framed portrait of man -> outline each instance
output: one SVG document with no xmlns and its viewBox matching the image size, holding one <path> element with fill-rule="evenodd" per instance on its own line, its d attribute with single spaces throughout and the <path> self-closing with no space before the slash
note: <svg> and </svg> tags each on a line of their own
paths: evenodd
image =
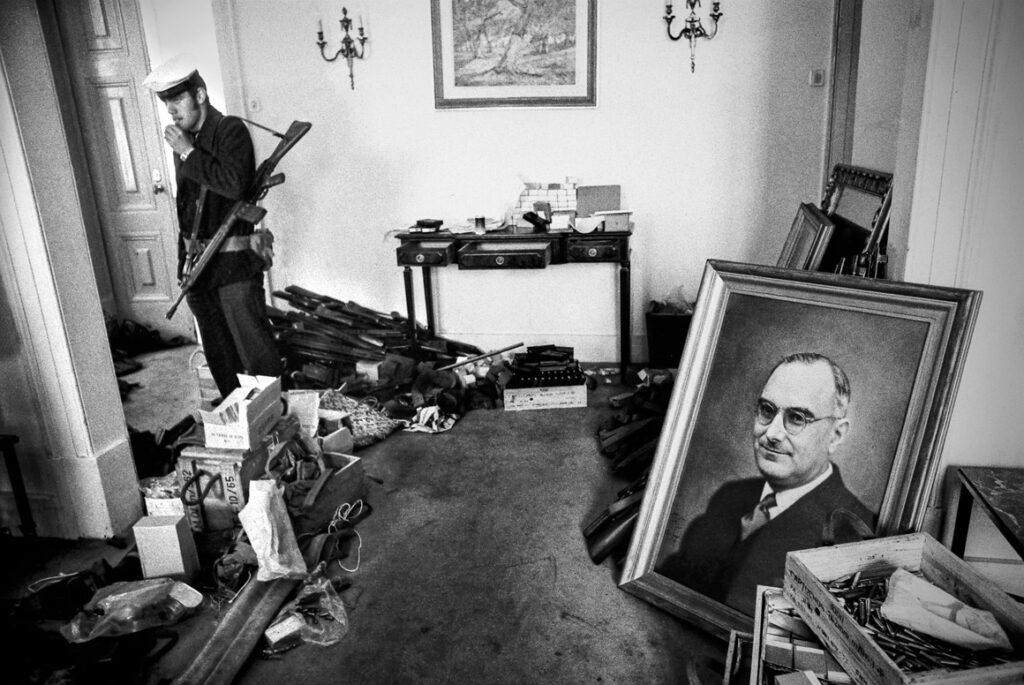
<svg viewBox="0 0 1024 685">
<path fill-rule="evenodd" d="M 731 262 L 708 261 L 696 306 L 620 587 L 725 639 L 732 630 L 749 630 L 754 614 L 757 585 L 782 586 L 786 552 L 874 536 L 920 531 L 937 478 L 941 448 L 981 296 L 981 292 Z"/>
</svg>

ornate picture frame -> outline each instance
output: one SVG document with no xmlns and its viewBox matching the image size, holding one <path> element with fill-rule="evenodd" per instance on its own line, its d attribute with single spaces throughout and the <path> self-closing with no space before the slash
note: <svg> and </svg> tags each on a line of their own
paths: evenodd
<svg viewBox="0 0 1024 685">
<path fill-rule="evenodd" d="M 436 109 L 539 106 L 578 107 L 596 106 L 596 0 L 435 0 L 431 0 L 435 105 Z"/>
<path fill-rule="evenodd" d="M 687 529 L 703 515 L 726 485 L 763 480 L 754 458 L 754 406 L 776 362 L 793 352 L 814 352 L 827 356 L 843 368 L 850 380 L 848 435 L 831 458 L 849 491 L 876 517 L 875 534 L 884 535 L 918 531 L 923 524 L 938 477 L 941 450 L 980 301 L 981 292 L 711 260 L 706 265 L 693 318 L 619 587 L 726 640 L 731 630 L 749 631 L 754 614 L 754 593 L 732 604 L 670 577 L 664 569 L 669 558 L 689 555 L 698 561 L 705 544 L 684 545 Z M 784 568 L 769 568 L 757 584 L 781 586 Z"/>
<path fill-rule="evenodd" d="M 835 226 L 833 222 L 817 207 L 809 203 L 801 203 L 776 265 L 783 268 L 813 270 L 818 270 Z"/>
</svg>

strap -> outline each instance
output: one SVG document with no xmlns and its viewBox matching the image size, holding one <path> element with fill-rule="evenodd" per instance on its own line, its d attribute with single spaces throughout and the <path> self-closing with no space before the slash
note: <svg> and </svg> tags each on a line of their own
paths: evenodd
<svg viewBox="0 0 1024 685">
<path fill-rule="evenodd" d="M 222 252 L 243 251 L 251 249 L 251 235 L 243 235 L 241 236 L 233 236 L 225 239 L 221 244 L 218 251 Z M 196 241 L 197 252 L 203 252 L 209 243 L 208 240 Z"/>
<path fill-rule="evenodd" d="M 199 196 L 196 202 L 196 208 L 190 235 L 187 242 L 186 255 L 188 259 L 192 259 L 200 251 L 199 246 L 198 234 L 202 215 L 206 202 L 207 195 L 209 188 L 204 183 L 201 187 Z M 186 266 L 190 269 L 190 264 Z"/>
</svg>

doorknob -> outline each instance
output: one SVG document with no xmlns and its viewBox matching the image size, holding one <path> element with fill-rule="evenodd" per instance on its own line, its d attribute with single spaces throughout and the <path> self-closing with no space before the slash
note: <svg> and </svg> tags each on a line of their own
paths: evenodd
<svg viewBox="0 0 1024 685">
<path fill-rule="evenodd" d="M 153 169 L 152 172 L 153 194 L 158 194 L 166 190 L 162 180 L 162 175 L 160 171 L 156 169 Z"/>
</svg>

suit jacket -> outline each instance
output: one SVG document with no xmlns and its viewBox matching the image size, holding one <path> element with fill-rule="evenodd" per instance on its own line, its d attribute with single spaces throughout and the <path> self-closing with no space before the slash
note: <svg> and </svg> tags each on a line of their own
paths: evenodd
<svg viewBox="0 0 1024 685">
<path fill-rule="evenodd" d="M 726 483 L 712 497 L 704 514 L 694 520 L 686 530 L 680 548 L 664 560 L 656 571 L 690 588 L 750 615 L 754 614 L 757 584 L 782 587 L 786 552 L 825 545 L 824 525 L 832 511 L 844 507 L 874 529 L 874 516 L 844 485 L 838 468 L 834 464 L 832 475 L 746 539 L 740 542 L 740 519 L 754 508 L 761 498 L 764 480 L 756 478 Z M 860 539 L 853 531 L 841 527 L 835 531 L 835 543 Z"/>
<path fill-rule="evenodd" d="M 179 237 L 179 274 L 185 259 L 186 239 L 191 235 L 201 186 L 206 185 L 209 189 L 198 229 L 198 237 L 202 240 L 211 239 L 238 199 L 244 199 L 255 179 L 254 149 L 248 129 L 238 117 L 226 116 L 210 104 L 204 123 L 193 139 L 194 149 L 183 162 L 175 155 L 175 167 L 178 190 L 176 201 L 180 232 Z M 262 272 L 263 264 L 255 252 L 249 250 L 217 252 L 193 289 L 199 291 L 251 278 Z M 255 227 L 250 223 L 237 220 L 229 235 L 234 236 L 251 234 Z"/>
</svg>

